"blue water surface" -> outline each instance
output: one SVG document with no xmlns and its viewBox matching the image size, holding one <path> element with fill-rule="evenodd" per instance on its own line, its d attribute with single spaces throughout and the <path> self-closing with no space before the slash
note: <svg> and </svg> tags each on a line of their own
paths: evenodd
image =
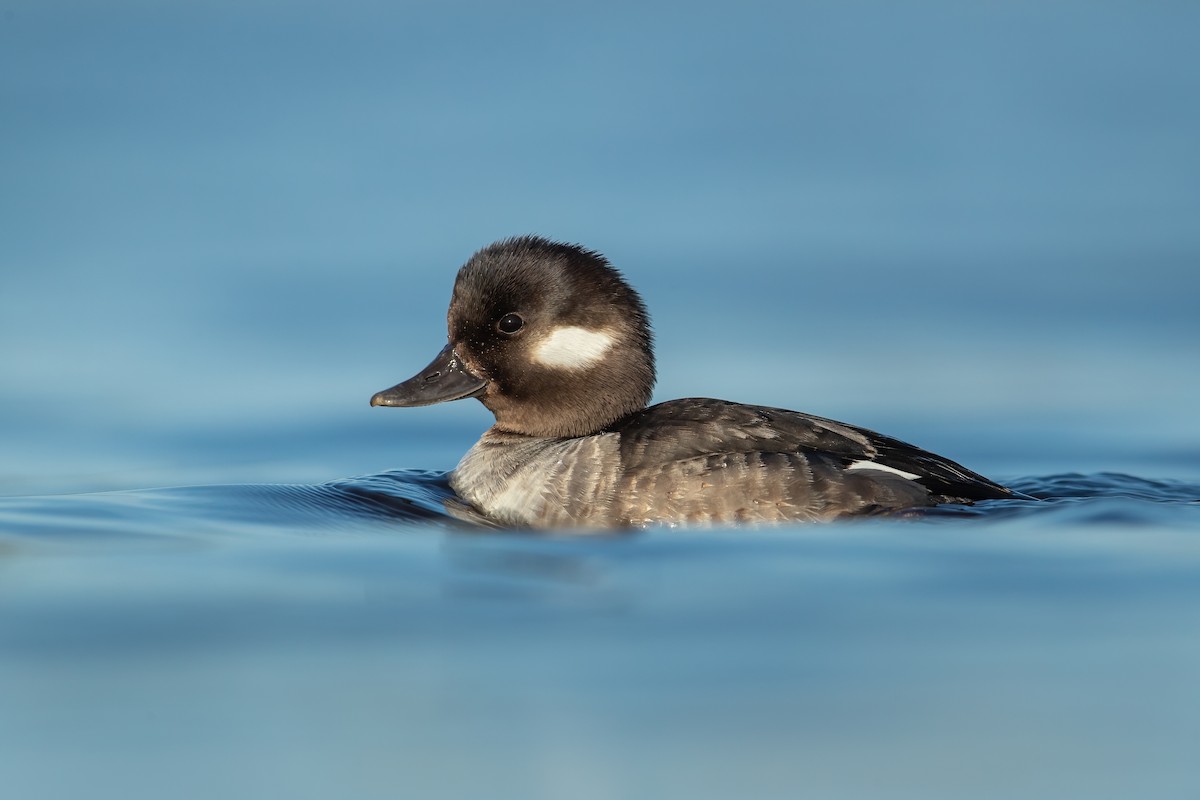
<svg viewBox="0 0 1200 800">
<path fill-rule="evenodd" d="M 840 796 L 1132 796 L 1150 786 L 1158 796 L 1185 796 L 1195 786 L 1194 745 L 1200 730 L 1195 676 L 1200 665 L 1200 486 L 1107 475 L 1058 475 L 1018 483 L 1044 500 L 993 502 L 913 519 L 771 529 L 660 532 L 606 536 L 548 536 L 462 529 L 438 510 L 449 490 L 438 473 L 396 472 L 324 485 L 237 485 L 2 500 L 4 617 L 0 624 L 6 773 L 33 796 L 180 794 L 201 797 L 279 793 L 300 796 L 684 796 L 794 796 L 798 792 Z"/>
<path fill-rule="evenodd" d="M 5 797 L 1196 798 L 1200 717 L 1200 176 L 1200 5 L 1108 2 L 605 3 L 241 3 L 161 4 L 12 2 L 0 10 L 0 783 Z M 476 249 L 499 237 L 535 232 L 605 252 L 643 294 L 654 319 L 660 370 L 656 399 L 704 395 L 804 410 L 882 431 L 948 456 L 1037 498 L 824 525 L 578 536 L 478 529 L 445 514 L 446 474 L 491 420 L 475 401 L 414 410 L 369 409 L 370 395 L 416 372 L 442 347 L 453 272 Z"/>
</svg>

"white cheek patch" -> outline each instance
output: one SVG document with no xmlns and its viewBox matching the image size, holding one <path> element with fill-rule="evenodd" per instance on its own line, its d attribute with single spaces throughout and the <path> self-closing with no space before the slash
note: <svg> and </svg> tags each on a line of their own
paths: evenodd
<svg viewBox="0 0 1200 800">
<path fill-rule="evenodd" d="M 534 360 L 543 365 L 557 368 L 578 369 L 589 367 L 602 359 L 615 342 L 613 334 L 605 330 L 596 330 L 572 326 L 557 327 L 536 345 L 533 355 Z"/>
<path fill-rule="evenodd" d="M 894 474 L 907 479 L 914 480 L 920 477 L 919 475 L 903 471 L 886 465 L 871 461 L 865 460 L 861 460 L 853 463 L 846 467 L 847 471 L 854 470 L 875 470 Z"/>
</svg>

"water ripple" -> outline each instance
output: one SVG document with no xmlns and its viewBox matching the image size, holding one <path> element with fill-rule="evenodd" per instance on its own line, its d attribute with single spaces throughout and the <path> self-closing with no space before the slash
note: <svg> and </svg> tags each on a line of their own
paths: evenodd
<svg viewBox="0 0 1200 800">
<path fill-rule="evenodd" d="M 245 484 L 184 487 L 59 496 L 0 498 L 0 539 L 101 544 L 107 539 L 185 538 L 269 531 L 278 533 L 378 526 L 469 526 L 481 524 L 463 508 L 450 488 L 444 471 L 399 470 L 316 485 Z M 1106 472 L 1090 474 L 1068 473 L 1016 479 L 1010 485 L 1035 499 L 982 502 L 972 507 L 948 506 L 905 514 L 905 519 L 938 522 L 968 518 L 998 520 L 1024 519 L 1054 524 L 1175 524 L 1200 522 L 1200 486 L 1184 482 Z"/>
</svg>

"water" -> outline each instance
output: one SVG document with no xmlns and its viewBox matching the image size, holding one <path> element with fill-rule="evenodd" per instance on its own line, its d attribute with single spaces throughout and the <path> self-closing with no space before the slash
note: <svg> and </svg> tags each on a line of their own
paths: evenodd
<svg viewBox="0 0 1200 800">
<path fill-rule="evenodd" d="M 1185 797 L 1195 788 L 1194 745 L 1200 735 L 1200 601 L 1200 486 L 1110 474 L 1048 476 L 1015 482 L 1042 500 L 986 503 L 912 518 L 790 528 L 576 537 L 484 532 L 462 527 L 438 509 L 449 492 L 440 473 L 394 472 L 324 485 L 195 487 L 0 500 L 3 561 L 0 682 L 5 712 L 0 728 L 6 776 L 28 796 L 158 796 L 246 796 L 269 791 L 301 796 L 480 796 L 496 789 L 519 796 L 728 796 L 751 788 L 756 796 L 793 796 L 796 791 L 845 796 L 1133 796 L 1150 786 L 1157 797 Z"/>
<path fill-rule="evenodd" d="M 0 13 L 0 780 L 6 797 L 594 797 L 1195 798 L 1200 711 L 1200 320 L 1200 150 L 1198 7 L 1165 3 L 819 3 L 722 5 L 614 2 L 591 10 L 561 4 L 212 2 L 189 8 L 124 1 L 10 3 Z M 475 247 L 526 231 L 581 242 L 606 252 L 642 292 L 655 322 L 661 376 L 655 398 L 710 396 L 825 414 L 914 442 L 1042 499 L 817 526 L 577 537 L 473 530 L 444 515 L 445 474 L 490 421 L 474 401 L 416 410 L 369 409 L 369 396 L 420 369 L 441 348 L 452 273 Z"/>
</svg>

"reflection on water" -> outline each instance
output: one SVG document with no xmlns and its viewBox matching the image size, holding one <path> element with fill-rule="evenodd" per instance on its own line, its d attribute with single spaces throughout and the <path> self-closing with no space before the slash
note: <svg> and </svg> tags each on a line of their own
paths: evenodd
<svg viewBox="0 0 1200 800">
<path fill-rule="evenodd" d="M 1193 745 L 1200 735 L 1200 542 L 1200 487 L 1113 474 L 1049 476 L 1015 482 L 1043 500 L 979 504 L 965 516 L 944 510 L 912 518 L 811 526 L 578 537 L 471 531 L 438 510 L 449 494 L 439 473 L 394 472 L 320 486 L 227 486 L 0 500 L 0 693 L 0 748 L 6 784 L 19 796 L 149 796 L 245 796 L 272 789 L 303 797 L 487 796 L 496 786 L 515 796 L 914 796 L 1181 796 L 1196 785 Z"/>
</svg>

